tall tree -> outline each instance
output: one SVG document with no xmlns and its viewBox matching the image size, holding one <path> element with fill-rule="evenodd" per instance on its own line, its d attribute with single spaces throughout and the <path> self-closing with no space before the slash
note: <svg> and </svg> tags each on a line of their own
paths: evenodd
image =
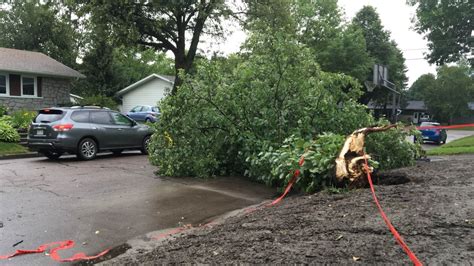
<svg viewBox="0 0 474 266">
<path fill-rule="evenodd" d="M 437 120 L 452 123 L 454 117 L 466 114 L 468 110 L 468 103 L 474 100 L 474 77 L 470 76 L 470 70 L 468 67 L 460 65 L 461 66 L 443 66 L 438 69 L 437 78 L 434 87 L 425 88 L 424 93 L 425 102 L 430 112 L 434 115 Z"/>
<path fill-rule="evenodd" d="M 294 1 L 295 9 L 295 16 L 298 22 L 299 34 L 301 41 L 311 48 L 315 56 L 316 60 L 324 71 L 347 74 L 356 78 L 362 83 L 366 80 L 366 77 L 372 66 L 373 62 L 366 50 L 366 42 L 361 30 L 357 27 L 351 25 L 347 26 L 342 23 L 342 12 L 337 4 L 337 0 L 319 0 L 315 1 Z"/>
<path fill-rule="evenodd" d="M 474 43 L 474 37 L 471 35 L 474 28 L 474 1 L 470 0 L 459 0 L 455 1 L 445 0 L 408 0 L 407 3 L 416 7 L 416 16 L 413 20 L 416 29 L 420 34 L 424 34 L 426 39 L 429 41 L 428 45 L 430 52 L 427 57 L 429 62 L 439 65 L 451 62 L 455 62 L 462 58 L 464 54 L 469 53 Z M 471 61 L 471 65 L 474 65 L 474 61 Z"/>
<path fill-rule="evenodd" d="M 78 50 L 75 39 L 77 36 L 71 21 L 65 18 L 67 7 L 47 0 L 44 4 L 40 1 L 12 1 L 11 4 L 3 4 L 0 8 L 0 39 L 0 46 L 10 48 L 42 52 L 63 63 L 69 66 L 75 66 Z"/>
<path fill-rule="evenodd" d="M 389 80 L 394 83 L 400 92 L 405 87 L 407 82 L 405 60 L 401 51 L 393 40 L 390 40 L 390 33 L 384 29 L 379 16 L 375 9 L 371 6 L 364 6 L 356 15 L 353 20 L 352 25 L 361 29 L 365 39 L 368 53 L 375 63 L 387 66 L 389 73 Z M 367 103 L 371 100 L 373 100 L 387 104 L 387 99 L 390 91 L 386 89 L 377 89 L 372 92 L 364 95 L 362 102 Z M 372 75 L 372 68 L 367 74 L 367 79 L 371 79 Z"/>
<path fill-rule="evenodd" d="M 173 91 L 182 83 L 178 74 L 181 69 L 186 73 L 190 70 L 195 59 L 200 39 L 203 34 L 220 32 L 220 18 L 226 14 L 227 6 L 224 0 L 193 0 L 171 1 L 166 0 L 150 1 L 121 1 L 89 0 L 88 6 L 94 20 L 98 23 L 105 24 L 110 28 L 116 39 L 122 43 L 133 43 L 152 48 L 158 51 L 171 51 L 175 58 L 175 70 L 177 77 Z"/>
</svg>

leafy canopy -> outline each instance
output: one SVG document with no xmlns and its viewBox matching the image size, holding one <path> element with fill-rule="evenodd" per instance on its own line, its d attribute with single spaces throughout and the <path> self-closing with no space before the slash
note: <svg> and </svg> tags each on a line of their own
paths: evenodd
<svg viewBox="0 0 474 266">
<path fill-rule="evenodd" d="M 395 84 L 398 90 L 402 90 L 406 85 L 407 80 L 406 71 L 405 60 L 401 51 L 393 40 L 390 40 L 390 33 L 384 29 L 379 16 L 375 9 L 371 6 L 364 6 L 355 16 L 352 21 L 353 26 L 360 28 L 365 39 L 368 54 L 373 59 L 373 63 L 384 65 L 388 67 L 389 75 L 389 80 Z M 377 89 L 370 93 L 366 93 L 362 100 L 363 103 L 367 103 L 371 100 L 378 102 L 382 102 L 386 101 L 387 97 L 391 92 L 385 89 Z M 372 68 L 367 73 L 366 80 L 372 80 Z"/>
<path fill-rule="evenodd" d="M 94 23 L 108 26 L 110 34 L 121 44 L 137 44 L 160 51 L 169 51 L 174 54 L 176 75 L 181 68 L 186 73 L 190 70 L 194 61 L 201 36 L 206 33 L 218 33 L 220 29 L 220 18 L 227 13 L 227 4 L 222 0 L 192 0 L 170 1 L 166 0 L 152 1 L 119 1 L 89 0 L 87 7 L 91 13 Z M 173 89 L 173 94 L 182 81 L 178 76 Z"/>
<path fill-rule="evenodd" d="M 77 36 L 74 28 L 72 20 L 68 18 L 65 6 L 51 1 L 20 1 L 11 1 L 11 3 L 0 5 L 0 36 L 0 47 L 4 47 L 25 50 L 36 51 L 44 53 L 61 62 L 71 67 L 75 66 L 78 53 L 78 49 L 76 41 Z"/>
<path fill-rule="evenodd" d="M 471 0 L 407 0 L 408 4 L 416 7 L 416 16 L 413 20 L 416 29 L 420 34 L 424 34 L 426 39 L 429 41 L 428 45 L 430 52 L 427 57 L 429 62 L 441 65 L 452 62 L 456 62 L 462 58 L 473 47 L 474 39 L 472 32 L 474 28 L 474 2 Z M 474 65 L 474 61 L 471 61 L 471 66 Z"/>
</svg>

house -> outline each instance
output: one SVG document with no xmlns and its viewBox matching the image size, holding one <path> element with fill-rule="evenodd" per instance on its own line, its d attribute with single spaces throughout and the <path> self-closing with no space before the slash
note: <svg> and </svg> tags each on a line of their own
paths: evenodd
<svg viewBox="0 0 474 266">
<path fill-rule="evenodd" d="M 72 80 L 79 78 L 86 78 L 82 74 L 72 69 L 42 53 L 36 52 L 4 48 L 0 48 L 0 105 L 6 106 L 11 110 L 17 110 L 21 109 L 34 110 L 40 109 L 45 107 L 66 105 L 70 103 L 70 85 Z"/>
<path fill-rule="evenodd" d="M 400 120 L 410 122 L 416 124 L 420 123 L 424 121 L 429 121 L 431 117 L 428 112 L 428 109 L 425 104 L 424 101 L 414 100 L 410 100 L 412 101 L 407 101 L 407 105 L 403 108 Z"/>
<path fill-rule="evenodd" d="M 123 112 L 128 112 L 134 107 L 138 105 L 147 105 L 156 106 L 159 101 L 166 96 L 166 95 L 172 88 L 174 83 L 175 77 L 166 75 L 152 74 L 140 80 L 117 92 L 117 96 L 122 99 L 122 104 L 119 109 Z"/>
</svg>

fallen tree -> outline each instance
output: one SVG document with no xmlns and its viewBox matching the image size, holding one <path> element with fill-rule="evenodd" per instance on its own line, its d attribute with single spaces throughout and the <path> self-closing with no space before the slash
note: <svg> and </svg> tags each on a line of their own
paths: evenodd
<svg viewBox="0 0 474 266">
<path fill-rule="evenodd" d="M 338 183 L 348 183 L 350 187 L 360 187 L 366 185 L 365 168 L 363 165 L 365 161 L 371 159 L 370 155 L 365 154 L 364 150 L 365 148 L 365 139 L 367 135 L 371 133 L 385 131 L 398 125 L 388 125 L 386 126 L 362 128 L 354 131 L 352 134 L 347 137 L 339 155 L 335 160 L 336 166 L 335 176 Z M 368 167 L 369 171 L 373 172 L 373 167 Z"/>
</svg>

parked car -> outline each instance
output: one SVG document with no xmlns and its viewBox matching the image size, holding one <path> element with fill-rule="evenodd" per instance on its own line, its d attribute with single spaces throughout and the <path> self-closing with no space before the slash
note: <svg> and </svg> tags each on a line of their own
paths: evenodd
<svg viewBox="0 0 474 266">
<path fill-rule="evenodd" d="M 442 143 L 446 143 L 447 135 L 447 133 L 445 129 L 440 129 L 434 128 L 432 129 L 420 129 L 422 136 L 422 141 L 430 141 L 435 142 L 438 144 Z M 420 124 L 420 128 L 421 127 L 440 126 L 440 124 L 436 122 L 423 122 Z"/>
<path fill-rule="evenodd" d="M 158 108 L 153 106 L 147 105 L 142 105 L 132 108 L 126 115 L 133 119 L 140 122 L 156 122 L 159 117 L 160 113 Z"/>
<path fill-rule="evenodd" d="M 57 159 L 65 153 L 76 154 L 78 158 L 85 160 L 90 160 L 96 157 L 98 151 L 111 151 L 115 154 L 119 154 L 124 150 L 136 149 L 140 150 L 143 154 L 147 154 L 147 147 L 152 132 L 151 128 L 145 125 L 140 125 L 133 120 L 118 112 L 98 107 L 72 107 L 70 108 L 50 108 L 40 110 L 30 126 L 27 139 L 28 146 L 31 150 L 35 150 L 51 159 Z"/>
</svg>

